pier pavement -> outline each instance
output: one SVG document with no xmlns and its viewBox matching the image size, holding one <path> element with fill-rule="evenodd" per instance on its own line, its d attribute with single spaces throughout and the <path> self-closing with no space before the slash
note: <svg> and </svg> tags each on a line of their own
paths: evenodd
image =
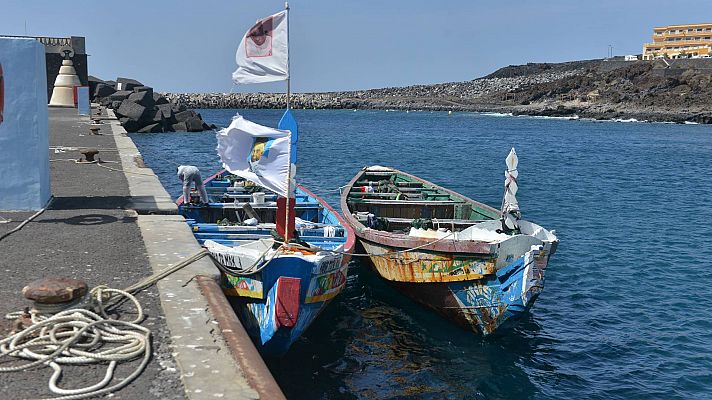
<svg viewBox="0 0 712 400">
<path fill-rule="evenodd" d="M 30 306 L 20 293 L 27 283 L 45 277 L 67 277 L 85 280 L 90 288 L 102 284 L 116 288 L 125 288 L 156 271 L 177 263 L 200 250 L 187 226 L 176 213 L 175 205 L 150 169 L 142 166 L 139 153 L 121 126 L 109 114 L 98 135 L 90 135 L 89 118 L 77 116 L 76 109 L 49 109 L 51 175 L 53 199 L 45 211 L 18 231 L 0 241 L 0 271 L 4 277 L 0 282 L 1 314 Z M 209 282 L 217 276 L 217 271 L 207 256 L 137 295 L 147 317 L 142 325 L 152 330 L 153 356 L 146 369 L 135 381 L 112 396 L 117 399 L 251 399 L 284 396 L 260 359 L 254 360 L 255 349 L 245 337 L 235 339 L 234 331 L 241 327 L 233 313 L 210 304 L 201 291 L 206 289 L 198 280 Z M 46 386 L 52 371 L 48 368 L 34 368 L 23 372 L 0 373 L 0 399 L 19 399 L 55 397 Z M 66 388 L 85 387 L 100 381 L 105 373 L 105 365 L 66 366 L 59 386 Z M 11 219 L 10 223 L 0 223 L 0 235 L 11 230 L 34 212 L 0 212 L 2 219 Z M 97 147 L 102 164 L 78 164 L 73 161 L 81 157 L 78 148 Z M 124 377 L 131 373 L 141 360 L 118 365 L 115 376 Z M 132 308 L 125 304 L 118 312 L 125 319 L 131 319 Z M 0 366 L 15 365 L 16 361 L 0 360 Z M 1 334 L 8 334 L 9 325 L 5 322 Z"/>
</svg>

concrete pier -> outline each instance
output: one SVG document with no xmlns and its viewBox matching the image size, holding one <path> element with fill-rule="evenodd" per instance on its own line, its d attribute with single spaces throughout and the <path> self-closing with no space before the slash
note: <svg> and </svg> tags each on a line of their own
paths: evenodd
<svg viewBox="0 0 712 400">
<path fill-rule="evenodd" d="M 108 114 L 98 136 L 89 132 L 90 118 L 78 116 L 75 109 L 50 109 L 49 115 L 52 188 L 53 200 L 47 210 L 18 231 L 0 241 L 0 272 L 5 276 L 0 282 L 0 295 L 3 299 L 2 314 L 22 309 L 30 304 L 19 293 L 27 283 L 43 277 L 61 276 L 86 280 L 90 287 L 102 284 L 117 288 L 124 288 L 157 271 L 179 262 L 201 249 L 182 218 L 176 214 L 176 207 L 151 170 L 143 166 L 137 149 L 118 123 Z M 218 271 L 207 256 L 137 295 L 148 317 L 142 325 L 153 331 L 153 356 L 146 370 L 130 385 L 114 394 L 115 399 L 248 399 L 284 397 L 249 339 L 235 339 L 234 330 L 241 327 L 233 312 L 203 293 L 206 281 L 214 286 Z M 48 368 L 35 368 L 24 372 L 0 373 L 0 399 L 17 399 L 55 397 L 46 386 L 52 371 Z M 106 366 L 68 366 L 61 382 L 62 387 L 85 387 L 101 381 Z M 0 220 L 11 219 L 11 223 L 0 223 L 0 236 L 14 228 L 33 213 L 0 212 Z M 80 164 L 73 161 L 80 157 L 79 148 L 97 148 L 102 164 Z M 134 361 L 117 367 L 116 376 L 127 376 L 141 360 Z M 5 322 L 0 333 L 4 337 L 11 327 Z M 126 305 L 118 310 L 130 313 L 131 307 Z M 6 361 L 2 366 L 14 364 Z"/>
</svg>

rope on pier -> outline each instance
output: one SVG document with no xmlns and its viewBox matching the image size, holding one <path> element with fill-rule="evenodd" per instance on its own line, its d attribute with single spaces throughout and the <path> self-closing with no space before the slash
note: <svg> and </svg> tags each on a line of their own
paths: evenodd
<svg viewBox="0 0 712 400">
<path fill-rule="evenodd" d="M 41 214 L 50 206 L 55 197 L 51 196 L 46 206 L 41 209 L 37 212 L 25 220 L 19 225 L 11 230 L 0 236 L 0 241 L 1 241 L 13 233 L 18 231 L 23 228 L 26 224 L 30 222 Z"/>
<path fill-rule="evenodd" d="M 94 287 L 85 301 L 66 310 L 53 314 L 34 309 L 29 314 L 32 325 L 0 341 L 0 358 L 8 356 L 30 360 L 30 362 L 15 367 L 0 367 L 0 372 L 15 372 L 45 364 L 54 370 L 48 384 L 50 390 L 57 395 L 53 400 L 77 400 L 112 393 L 126 386 L 141 374 L 150 360 L 151 351 L 151 330 L 140 325 L 145 316 L 139 300 L 133 295 L 186 266 L 206 256 L 208 252 L 202 249 L 179 263 L 158 272 L 122 290 L 101 286 Z M 83 388 L 71 389 L 59 388 L 58 383 L 62 375 L 62 365 L 91 364 L 105 363 L 109 362 L 104 377 L 100 382 Z M 134 306 L 138 314 L 135 319 L 128 321 L 108 318 L 106 310 L 128 299 Z M 118 363 L 133 360 L 142 356 L 141 362 L 132 373 L 115 384 L 107 387 L 112 382 L 114 371 Z M 7 314 L 7 319 L 17 319 L 27 315 L 24 311 Z"/>
<path fill-rule="evenodd" d="M 52 159 L 48 160 L 51 162 L 64 161 L 73 162 L 77 164 L 94 164 L 98 166 L 112 171 L 121 172 L 128 174 L 140 175 L 147 176 L 155 176 L 154 174 L 144 173 L 139 172 L 127 171 L 123 169 L 113 168 L 103 165 L 105 163 L 121 163 L 116 161 L 107 161 L 103 160 L 97 161 L 98 160 L 92 161 L 84 161 L 73 159 Z"/>
</svg>

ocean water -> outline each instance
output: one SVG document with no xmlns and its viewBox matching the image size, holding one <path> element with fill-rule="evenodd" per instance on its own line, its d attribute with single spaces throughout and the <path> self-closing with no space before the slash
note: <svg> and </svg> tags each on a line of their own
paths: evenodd
<svg viewBox="0 0 712 400">
<path fill-rule="evenodd" d="M 547 269 L 545 288 L 531 312 L 515 328 L 484 338 L 458 328 L 392 290 L 361 262 L 352 262 L 348 285 L 283 359 L 269 361 L 270 367 L 289 399 L 695 399 L 712 398 L 712 279 L 712 126 L 555 120 L 467 113 L 297 110 L 295 116 L 300 124 L 298 179 L 338 209 L 338 191 L 362 166 L 380 164 L 402 169 L 496 207 L 501 203 L 506 155 L 513 146 L 519 155 L 519 204 L 526 218 L 557 232 L 561 242 Z M 214 132 L 131 135 L 147 161 L 174 197 L 181 191 L 174 170 L 178 163 L 195 164 L 207 175 L 218 168 Z M 278 110 L 238 110 L 257 123 L 274 126 L 282 113 Z M 236 110 L 200 110 L 206 122 L 226 126 Z"/>
</svg>

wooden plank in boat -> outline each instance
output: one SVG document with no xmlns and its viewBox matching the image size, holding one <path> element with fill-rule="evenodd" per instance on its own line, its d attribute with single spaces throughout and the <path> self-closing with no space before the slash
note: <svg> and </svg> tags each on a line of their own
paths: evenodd
<svg viewBox="0 0 712 400">
<path fill-rule="evenodd" d="M 411 198 L 415 197 L 419 197 L 422 195 L 418 193 L 410 193 L 406 194 L 398 193 L 379 193 L 357 192 L 353 192 L 348 195 L 351 197 L 357 197 L 355 198 L 362 197 L 383 198 L 387 198 L 396 197 L 400 195 L 402 196 L 406 195 Z"/>
<path fill-rule="evenodd" d="M 391 200 L 369 199 L 361 199 L 356 201 L 361 204 L 368 204 L 391 205 L 423 205 L 427 206 L 432 205 L 432 206 L 447 205 L 462 204 L 462 201 L 442 200 Z"/>
<path fill-rule="evenodd" d="M 229 203 L 210 203 L 212 207 L 226 209 L 242 209 L 244 203 L 236 203 L 238 204 L 227 202 Z M 250 202 L 249 205 L 254 209 L 276 209 L 277 207 L 276 202 L 268 202 L 259 204 Z M 297 203 L 295 206 L 296 209 L 317 209 L 320 207 L 319 203 Z"/>
<path fill-rule="evenodd" d="M 439 224 L 445 227 L 452 224 L 459 225 L 472 225 L 486 221 L 484 220 L 475 220 L 453 219 L 432 219 L 433 224 L 437 226 Z M 388 217 L 384 217 L 390 222 L 401 224 L 409 224 L 415 219 L 406 218 Z"/>
<path fill-rule="evenodd" d="M 397 181 L 396 184 L 397 186 L 402 187 L 416 188 L 424 186 L 422 182 L 413 182 L 401 181 Z"/>
</svg>

